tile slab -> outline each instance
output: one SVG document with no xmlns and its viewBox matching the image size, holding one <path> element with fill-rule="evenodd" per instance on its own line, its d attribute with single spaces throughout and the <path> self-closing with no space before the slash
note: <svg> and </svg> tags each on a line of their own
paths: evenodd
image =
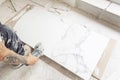
<svg viewBox="0 0 120 80">
<path fill-rule="evenodd" d="M 71 25 L 69 24 L 63 23 L 59 17 L 54 14 L 49 12 L 42 8 L 39 8 L 35 7 L 34 9 L 28 12 L 23 16 L 21 18 L 16 24 L 14 28 L 17 33 L 23 41 L 33 47 L 34 47 L 37 42 L 41 42 L 42 43 L 44 48 L 45 48 L 45 55 L 47 56 L 61 65 L 79 76 L 86 80 L 89 80 L 90 77 L 93 72 L 95 67 L 108 43 L 110 39 L 93 31 L 89 31 L 85 26 L 78 24 L 72 23 Z"/>
</svg>

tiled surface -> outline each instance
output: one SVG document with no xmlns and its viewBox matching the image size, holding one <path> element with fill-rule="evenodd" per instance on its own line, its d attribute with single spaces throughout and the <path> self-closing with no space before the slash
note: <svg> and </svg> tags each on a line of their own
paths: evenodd
<svg viewBox="0 0 120 80">
<path fill-rule="evenodd" d="M 109 22 L 110 23 L 112 23 L 117 26 L 120 26 L 120 5 L 113 3 L 110 4 L 112 5 L 108 5 L 110 6 L 106 9 L 107 10 L 103 12 L 100 16 L 100 18 Z"/>
<path fill-rule="evenodd" d="M 115 3 L 120 4 L 120 0 L 109 0 Z"/>
<path fill-rule="evenodd" d="M 109 1 L 103 0 L 96 0 L 98 1 L 94 0 L 78 0 L 77 5 L 79 6 L 77 7 L 91 14 L 96 16 L 97 18 L 104 10 L 105 9 L 106 9 L 110 3 Z"/>
<path fill-rule="evenodd" d="M 120 5 L 113 3 L 107 8 L 107 12 L 108 11 L 119 16 L 120 16 Z"/>
<path fill-rule="evenodd" d="M 120 29 L 115 26 L 108 24 L 103 21 L 101 22 L 102 21 L 98 21 L 101 23 L 97 23 L 95 22 L 99 20 L 94 19 L 94 17 L 89 16 L 84 13 L 85 12 L 77 11 L 79 13 L 83 15 L 80 17 L 84 17 L 80 20 L 82 21 L 78 21 L 78 20 L 74 22 L 85 24 L 84 25 L 86 26 L 87 25 L 90 30 L 95 30 L 95 31 L 110 37 L 112 37 L 112 38 L 117 40 L 120 41 L 120 32 L 119 34 Z M 113 79 L 117 79 L 119 80 L 119 75 L 114 76 L 114 74 L 120 74 L 119 71 L 120 63 L 119 65 L 120 59 L 119 57 L 120 53 L 119 55 L 120 50 L 119 49 L 120 43 L 119 41 L 114 49 L 113 53 L 112 51 L 113 55 L 111 57 L 110 61 L 108 63 L 104 74 L 102 80 L 110 80 L 110 78 Z M 5 13 L 1 14 L 0 12 L 0 20 L 3 22 L 7 21 L 10 17 L 9 17 L 10 16 L 12 15 L 13 17 L 13 13 L 8 11 L 11 11 L 11 9 L 14 13 L 13 9 L 9 8 L 5 8 L 8 7 L 6 6 L 11 4 L 8 3 L 6 3 L 0 6 L 0 10 L 1 10 Z M 22 2 L 25 2 L 25 4 L 29 4 L 28 3 L 37 5 L 39 4 L 36 4 L 30 1 L 26 0 L 14 0 L 15 4 L 20 4 L 16 6 L 18 7 L 19 5 L 21 6 L 23 5 Z M 2 72 L 7 73 L 12 71 L 5 71 L 4 72 L 5 68 Z M 45 68 L 47 72 L 48 70 L 48 72 L 52 69 Z M 7 78 L 2 75 L 0 76 L 4 79 L 2 80 L 6 80 L 3 78 Z M 61 79 L 62 77 L 62 75 L 60 79 L 63 80 L 67 80 L 67 78 Z M 84 18 L 88 18 L 88 19 L 88 20 L 85 21 Z M 42 64 L 41 66 L 45 67 L 47 66 Z M 54 12 L 54 10 L 50 9 L 51 12 Z M 54 74 L 50 73 L 49 76 L 51 76 Z M 60 13 L 55 11 L 56 14 L 58 14 Z M 79 15 L 78 14 L 73 15 L 76 16 L 76 20 L 77 18 L 77 16 L 75 15 Z M 8 13 L 9 13 L 9 16 L 8 17 L 7 18 Z M 11 80 L 14 78 L 12 76 Z M 63 17 L 65 16 L 60 15 Z M 15 77 L 14 73 L 13 76 Z M 41 0 L 40 0 L 40 2 L 41 4 Z M 89 17 L 91 19 L 89 20 Z M 60 75 L 55 75 L 58 76 Z M 43 70 L 42 72 L 44 72 Z M 57 74 L 56 72 L 55 74 Z M 93 20 L 95 21 L 92 21 Z"/>
<path fill-rule="evenodd" d="M 78 8 L 79 8 L 87 12 L 88 13 L 92 14 L 93 15 L 99 19 L 101 19 L 113 24 L 117 26 L 120 26 L 119 22 L 120 24 L 120 5 L 113 3 L 109 2 L 111 1 L 105 0 L 78 0 Z"/>
<path fill-rule="evenodd" d="M 101 56 L 107 45 L 109 41 L 109 39 L 101 35 L 94 32 L 90 32 L 84 27 L 78 24 L 72 23 L 73 25 L 66 24 L 60 21 L 61 19 L 59 17 L 52 13 L 52 14 L 47 11 L 43 8 L 37 8 L 37 7 L 32 10 L 26 13 L 16 24 L 14 28 L 14 29 L 18 34 L 23 41 L 33 47 L 36 43 L 37 42 L 41 42 L 43 45 L 45 49 L 45 55 L 57 62 L 66 68 L 78 75 L 86 80 L 88 80 Z M 92 48 L 91 45 L 94 45 Z M 77 56 L 80 57 L 78 59 Z M 69 23 L 69 20 L 65 20 L 68 21 Z M 78 55 L 76 56 L 73 55 Z M 70 14 L 72 14 L 71 12 Z M 29 28 L 29 32 L 28 30 Z M 35 34 L 34 32 L 35 30 Z M 69 16 L 69 13 L 68 14 Z M 64 18 L 63 19 L 64 21 Z M 41 22 L 43 23 L 40 23 Z M 30 24 L 31 23 L 33 24 Z M 101 44 L 98 44 L 99 43 Z M 95 56 L 92 56 L 93 55 Z"/>
<path fill-rule="evenodd" d="M 97 7 L 101 9 L 105 9 L 109 4 L 110 2 L 106 0 L 96 0 L 98 1 L 94 0 L 80 0 L 83 1 L 93 6 Z"/>
<path fill-rule="evenodd" d="M 106 48 L 109 41 L 109 38 L 107 38 L 95 32 L 90 31 L 82 25 L 74 23 L 75 22 L 70 23 L 73 25 L 71 25 L 68 23 L 63 23 L 65 18 L 61 18 L 57 15 L 53 13 L 49 12 L 43 8 L 41 8 L 35 7 L 24 15 L 21 18 L 16 24 L 14 28 L 14 29 L 18 34 L 23 41 L 33 47 L 35 46 L 36 42 L 40 42 L 43 44 L 45 51 L 45 55 L 52 59 L 66 68 L 84 79 L 87 80 L 89 79 L 91 75 L 94 70 L 97 63 L 101 57 L 102 54 L 105 49 Z M 70 22 L 72 21 L 68 18 L 65 19 L 67 19 L 66 22 Z M 72 15 L 70 11 L 68 14 L 68 16 L 70 13 L 72 17 L 74 14 Z M 81 16 L 80 18 L 78 14 L 79 20 L 81 20 Z M 63 21 L 60 20 L 63 19 Z M 73 18 L 76 20 L 74 17 Z M 31 38 L 32 35 L 32 40 Z M 28 30 L 29 28 L 29 32 Z M 92 44 L 92 48 L 91 46 Z"/>
</svg>

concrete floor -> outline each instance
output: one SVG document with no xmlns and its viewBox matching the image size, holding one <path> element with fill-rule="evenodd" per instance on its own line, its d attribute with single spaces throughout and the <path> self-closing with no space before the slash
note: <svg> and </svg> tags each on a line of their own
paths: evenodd
<svg viewBox="0 0 120 80">
<path fill-rule="evenodd" d="M 4 65 L 1 65 L 0 68 L 0 80 L 9 80 L 7 79 L 14 80 L 35 80 L 39 78 L 39 80 L 71 80 L 71 79 L 67 77 L 58 71 L 53 68 L 42 61 L 40 60 L 36 65 L 28 67 L 24 67 L 19 70 L 14 70 Z M 119 50 L 120 42 L 120 28 L 117 27 L 108 23 L 96 19 L 92 16 L 81 11 L 79 11 L 75 9 L 75 11 L 90 19 L 97 22 L 102 25 L 98 25 L 92 26 L 94 25 L 89 24 L 89 29 L 90 29 L 105 35 L 106 36 L 110 37 L 116 40 L 117 40 L 117 44 L 114 49 L 112 53 L 112 55 L 108 63 L 104 74 L 102 80 L 119 80 L 120 68 L 119 70 L 120 64 L 119 65 L 120 57 L 120 53 L 119 55 L 120 48 Z M 33 4 L 31 5 L 46 7 L 46 9 L 49 8 L 50 5 L 52 0 L 31 0 L 13 0 L 16 8 L 17 12 L 14 11 L 9 1 L 7 0 L 7 1 L 0 5 L 0 20 L 3 24 L 4 23 L 12 17 L 19 11 L 27 4 Z M 20 73 L 16 75 L 16 77 L 12 74 L 18 73 L 18 72 Z M 37 72 L 38 74 L 39 75 L 35 75 L 32 73 Z M 2 63 L 0 63 L 0 64 L 4 64 Z M 39 67 L 38 65 L 39 63 Z M 36 2 L 33 2 L 34 1 Z M 20 75 L 21 74 L 23 75 Z M 32 75 L 34 76 L 31 76 Z"/>
<path fill-rule="evenodd" d="M 19 69 L 13 69 L 6 65 L 5 64 L 3 65 L 3 63 L 0 63 L 0 65 L 1 65 L 3 66 L 0 66 L 0 80 L 71 80 L 71 79 L 65 76 L 58 71 L 51 67 L 47 64 L 44 62 L 40 60 L 39 59 L 38 63 L 33 66 L 29 66 L 29 67 L 24 66 Z"/>
</svg>

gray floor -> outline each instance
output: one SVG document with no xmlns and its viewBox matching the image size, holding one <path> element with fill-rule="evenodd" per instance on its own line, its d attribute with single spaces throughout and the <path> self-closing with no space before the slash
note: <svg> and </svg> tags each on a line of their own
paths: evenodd
<svg viewBox="0 0 120 80">
<path fill-rule="evenodd" d="M 0 65 L 1 65 L 3 66 L 0 66 L 0 75 L 0 80 L 72 80 L 68 78 L 53 68 L 49 66 L 49 65 L 44 62 L 40 60 L 39 59 L 38 63 L 33 66 L 29 66 L 29 67 L 24 66 L 19 69 L 13 69 L 9 67 L 11 66 L 8 66 L 4 64 L 4 65 L 1 63 Z"/>
<path fill-rule="evenodd" d="M 4 63 L 0 63 L 0 80 L 31 80 L 62 80 L 72 80 L 70 79 L 64 75 L 47 64 L 40 60 L 36 65 L 28 67 L 24 67 L 18 70 L 14 70 L 5 65 L 2 64 Z M 104 21 L 99 21 L 104 26 L 98 26 L 100 25 L 93 26 L 89 25 L 89 28 L 98 32 L 114 39 L 117 40 L 117 44 L 114 49 L 112 53 L 112 55 L 108 63 L 104 74 L 102 80 L 114 80 L 112 79 L 118 80 L 120 79 L 118 74 L 120 74 L 120 68 L 119 70 L 120 64 L 119 65 L 120 59 L 120 53 L 119 55 L 120 49 L 119 50 L 120 42 L 120 29 L 113 25 L 111 25 L 108 23 L 102 22 Z M 0 5 L 0 20 L 3 24 L 4 23 L 12 17 L 19 11 L 27 4 L 31 4 L 36 6 L 40 6 L 44 7 L 49 8 L 50 5 L 52 0 L 21 0 L 12 0 L 14 1 L 14 5 L 16 8 L 17 12 L 15 12 L 11 5 L 9 1 L 7 0 L 7 1 Z M 84 12 L 79 12 L 85 16 L 91 18 L 96 21 L 97 21 L 99 20 L 95 19 L 91 16 L 85 14 Z M 38 73 L 37 75 L 33 73 Z M 34 1 L 36 2 L 33 2 Z"/>
</svg>

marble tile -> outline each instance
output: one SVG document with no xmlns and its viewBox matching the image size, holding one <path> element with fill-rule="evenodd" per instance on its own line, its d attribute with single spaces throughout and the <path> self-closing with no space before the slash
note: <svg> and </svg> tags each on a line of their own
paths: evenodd
<svg viewBox="0 0 120 80">
<path fill-rule="evenodd" d="M 70 31 L 68 34 L 69 35 L 64 38 L 66 39 L 64 39 L 59 42 L 58 41 L 58 46 L 57 44 L 51 54 L 50 58 L 54 58 L 52 59 L 56 61 L 71 71 L 80 76 L 86 80 L 88 80 L 93 71 L 95 67 L 94 67 L 96 64 L 98 60 L 99 62 L 100 57 L 106 46 L 108 41 L 109 41 L 109 40 L 102 36 L 98 34 L 93 32 L 86 36 L 82 36 L 82 37 L 79 35 L 81 31 L 79 31 L 79 28 L 75 27 L 76 28 L 72 29 L 73 31 Z M 76 32 L 78 31 L 78 36 L 74 33 L 72 32 L 74 31 Z M 99 39 L 104 39 L 103 42 Z M 99 41 L 100 43 L 102 45 L 99 45 Z M 95 47 L 98 46 L 100 47 Z M 104 45 L 104 49 L 103 47 Z M 77 30 L 74 30 L 75 29 Z"/>
<path fill-rule="evenodd" d="M 78 0 L 77 5 L 79 9 L 83 10 L 88 13 L 93 15 L 99 19 L 101 19 L 105 21 L 120 27 L 120 5 L 115 3 L 113 3 L 107 0 Z"/>
<path fill-rule="evenodd" d="M 77 4 L 78 8 L 83 10 L 97 17 L 105 10 L 103 9 L 107 9 L 105 8 L 111 3 L 109 1 L 105 0 L 76 0 L 78 1 Z"/>
<path fill-rule="evenodd" d="M 120 0 L 109 0 L 115 3 L 120 4 Z"/>
<path fill-rule="evenodd" d="M 99 8 L 104 9 L 108 6 L 110 2 L 106 0 L 96 0 L 98 1 L 94 0 L 81 0 L 83 1 L 94 6 L 98 7 Z"/>
<path fill-rule="evenodd" d="M 76 17 L 76 21 L 71 17 L 68 18 L 68 15 L 66 18 L 66 14 L 70 13 L 72 11 L 64 11 L 62 14 L 64 15 L 59 14 L 59 15 L 53 12 L 49 12 L 49 11 L 43 8 L 34 7 L 33 9 L 28 12 L 23 16 L 21 18 L 16 24 L 14 28 L 16 32 L 24 42 L 28 44 L 33 47 L 34 47 L 37 42 L 41 42 L 42 43 L 44 48 L 45 48 L 44 55 L 48 56 L 50 58 L 61 65 L 69 70 L 75 74 L 81 77 L 86 80 L 89 80 L 90 77 L 94 70 L 94 69 L 96 66 L 109 41 L 109 38 L 90 30 L 85 26 L 81 24 L 76 23 L 77 19 Z"/>
<path fill-rule="evenodd" d="M 105 11 L 101 14 L 100 18 L 108 22 L 120 27 L 120 5 L 113 3 L 105 10 L 107 11 Z"/>
<path fill-rule="evenodd" d="M 107 8 L 107 11 L 116 15 L 120 16 L 120 5 L 113 3 Z"/>
</svg>

